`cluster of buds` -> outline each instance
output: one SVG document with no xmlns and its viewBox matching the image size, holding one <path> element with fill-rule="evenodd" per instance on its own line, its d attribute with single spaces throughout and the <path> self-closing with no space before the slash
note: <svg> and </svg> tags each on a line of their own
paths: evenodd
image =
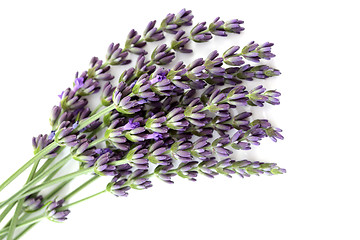
<svg viewBox="0 0 360 240">
<path fill-rule="evenodd" d="M 89 69 L 81 74 L 76 74 L 72 90 L 68 88 L 60 94 L 60 104 L 53 108 L 50 119 L 52 129 L 50 135 L 40 135 L 32 140 L 35 154 L 54 142 L 58 146 L 49 152 L 43 158 L 55 158 L 59 148 L 69 147 L 72 158 L 79 162 L 81 170 L 91 169 L 96 176 L 113 176 L 111 181 L 105 189 L 117 196 L 127 196 L 130 189 L 144 190 L 152 187 L 151 177 L 155 176 L 167 183 L 173 183 L 173 176 L 179 176 L 194 182 L 200 174 L 211 178 L 220 174 L 230 177 L 235 174 L 244 177 L 263 174 L 272 175 L 281 174 L 287 172 L 276 164 L 245 160 L 233 160 L 230 156 L 234 150 L 249 150 L 253 146 L 259 145 L 262 139 L 269 138 L 275 142 L 283 137 L 279 128 L 274 127 L 265 119 L 250 120 L 252 112 L 234 113 L 238 106 L 262 107 L 266 104 L 278 105 L 280 93 L 275 90 L 267 90 L 260 84 L 253 89 L 247 89 L 242 80 L 265 79 L 280 75 L 280 71 L 264 64 L 253 67 L 245 61 L 257 62 L 275 57 L 271 48 L 274 44 L 267 42 L 261 45 L 251 42 L 244 47 L 232 46 L 221 55 L 215 50 L 205 57 L 196 59 L 189 63 L 180 62 L 174 63 L 177 52 L 191 53 L 190 42 L 204 43 L 209 41 L 215 36 L 227 37 L 230 33 L 241 34 L 243 21 L 236 19 L 224 21 L 217 18 L 207 26 L 205 22 L 198 23 L 191 30 L 188 37 L 182 27 L 192 25 L 193 16 L 191 11 L 183 9 L 177 15 L 169 13 L 157 28 L 156 21 L 149 22 L 142 35 L 132 28 L 122 48 L 119 43 L 111 43 L 107 50 L 104 62 L 95 56 L 91 59 Z M 63 207 L 64 200 L 54 200 L 46 207 L 46 214 L 50 220 L 60 222 L 65 220 L 70 211 Z M 126 65 L 132 63 L 128 57 L 132 54 L 138 55 L 136 62 L 124 71 L 115 83 L 111 81 L 116 77 L 111 74 L 111 67 L 118 65 Z M 29 196 L 25 201 L 24 206 L 28 211 L 35 211 L 43 206 L 42 197 Z M 156 42 L 164 39 L 169 34 L 174 34 L 170 45 L 160 44 L 149 53 L 144 49 L 148 42 Z M 101 91 L 98 107 L 92 111 L 87 106 L 88 100 L 84 97 Z"/>
</svg>

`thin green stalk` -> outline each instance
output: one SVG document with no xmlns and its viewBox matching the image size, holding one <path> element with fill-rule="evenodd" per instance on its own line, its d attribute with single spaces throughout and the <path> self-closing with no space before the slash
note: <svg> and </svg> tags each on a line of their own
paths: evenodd
<svg viewBox="0 0 360 240">
<path fill-rule="evenodd" d="M 108 163 L 110 165 L 116 165 L 116 166 L 128 163 L 130 161 L 126 159 L 122 159 L 120 160 Z"/>
<path fill-rule="evenodd" d="M 22 212 L 23 204 L 25 200 L 24 198 L 18 201 L 17 206 L 10 225 L 7 237 L 7 240 L 11 240 L 13 239 L 13 235 L 17 224 L 18 220 L 19 217 Z M 36 170 L 38 166 L 41 159 L 38 159 L 38 160 L 34 162 L 33 166 L 26 182 L 27 183 L 32 180 L 36 172 Z"/>
<path fill-rule="evenodd" d="M 58 211 L 66 210 L 67 209 L 71 206 L 73 206 L 77 204 L 92 198 L 101 194 L 107 192 L 107 190 L 103 190 L 99 192 L 84 198 L 72 203 L 66 205 L 58 209 Z"/>
<path fill-rule="evenodd" d="M 11 197 L 7 200 L 1 203 L 0 204 L 0 208 L 10 203 L 11 202 L 10 200 L 15 198 L 19 199 L 18 197 L 29 189 L 35 184 L 38 182 L 48 174 L 50 174 L 57 169 L 65 164 L 68 160 L 72 158 L 72 157 L 73 156 L 69 155 L 54 165 L 46 171 L 43 172 L 33 179 L 21 189 Z"/>
<path fill-rule="evenodd" d="M 15 205 L 17 203 L 12 203 L 14 204 L 9 204 L 5 210 L 1 213 L 0 218 L 0 222 L 2 222 L 2 221 L 11 210 Z"/>
<path fill-rule="evenodd" d="M 26 233 L 34 227 L 38 222 L 36 222 L 27 227 L 16 236 L 17 237 L 13 239 L 15 240 L 18 240 L 19 239 Z"/>
<path fill-rule="evenodd" d="M 70 198 L 80 191 L 93 182 L 100 177 L 97 175 L 91 178 L 87 181 L 74 190 L 68 194 L 63 198 L 66 201 L 70 199 Z"/>
<path fill-rule="evenodd" d="M 47 216 L 41 215 L 36 217 L 35 217 L 26 221 L 20 223 L 15 227 L 17 228 L 25 226 L 31 224 L 35 223 L 41 220 Z M 9 227 L 7 227 L 0 230 L 0 236 L 5 235 L 6 235 L 9 229 Z"/>
<path fill-rule="evenodd" d="M 43 149 L 20 168 L 6 180 L 0 185 L 0 191 L 1 191 L 8 185 L 23 172 L 30 166 L 35 162 L 41 159 L 47 154 L 56 148 L 58 145 L 57 143 L 53 142 Z"/>
<path fill-rule="evenodd" d="M 56 157 L 48 159 L 45 162 L 36 173 L 35 176 L 37 176 L 47 169 L 53 162 L 56 158 Z M 62 147 L 61 146 L 57 152 L 57 156 L 58 155 L 66 148 L 63 146 Z"/>
<path fill-rule="evenodd" d="M 59 177 L 47 182 L 41 184 L 30 189 L 26 192 L 23 194 L 19 196 L 14 196 L 7 200 L 5 204 L 9 204 L 20 199 L 22 199 L 21 198 L 39 191 L 44 189 L 55 184 L 63 182 L 74 178 L 81 175 L 92 172 L 94 171 L 94 167 L 93 167 L 86 169 L 82 169 L 78 171 Z"/>
</svg>

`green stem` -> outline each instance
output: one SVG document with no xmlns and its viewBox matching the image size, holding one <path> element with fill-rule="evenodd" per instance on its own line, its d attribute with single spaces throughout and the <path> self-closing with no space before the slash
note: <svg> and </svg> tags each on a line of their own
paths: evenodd
<svg viewBox="0 0 360 240">
<path fill-rule="evenodd" d="M 17 177 L 23 172 L 30 166 L 35 162 L 41 159 L 47 154 L 56 148 L 58 145 L 57 143 L 53 142 L 43 149 L 20 168 L 13 174 L 4 182 L 0 185 L 0 191 L 1 191 L 8 185 Z"/>
<path fill-rule="evenodd" d="M 91 178 L 87 181 L 71 192 L 64 197 L 63 199 L 66 201 L 70 199 L 72 197 L 77 193 L 83 189 L 91 183 L 95 181 L 95 180 L 99 178 L 99 176 L 97 175 Z"/>
<path fill-rule="evenodd" d="M 111 104 L 111 105 L 103 109 L 97 113 L 90 117 L 79 122 L 79 125 L 73 130 L 78 130 L 82 129 L 88 125 L 93 122 L 100 117 L 113 110 L 114 108 L 115 110 L 115 104 Z"/>
<path fill-rule="evenodd" d="M 54 161 L 57 158 L 55 157 L 53 158 L 47 159 L 45 162 L 36 173 L 35 176 L 37 176 L 47 169 Z M 57 152 L 57 156 L 58 155 L 66 148 L 63 146 L 62 147 L 61 146 Z"/>
<path fill-rule="evenodd" d="M 11 240 L 13 239 L 13 235 L 17 224 L 19 215 L 22 213 L 23 204 L 25 200 L 24 198 L 18 201 L 16 209 L 12 219 L 11 222 L 8 233 L 7 240 Z M 26 182 L 27 183 L 32 180 L 36 172 L 36 170 L 38 166 L 41 159 L 38 159 L 38 160 L 34 162 L 33 166 Z"/>
<path fill-rule="evenodd" d="M 68 184 L 74 179 L 69 179 L 71 180 L 66 181 L 58 186 L 47 195 L 45 199 L 44 197 L 44 202 L 46 202 L 56 194 Z"/>
<path fill-rule="evenodd" d="M 16 236 L 17 237 L 13 239 L 16 240 L 20 239 L 20 237 L 21 237 L 35 226 L 38 222 L 36 222 L 27 227 Z"/>
<path fill-rule="evenodd" d="M 108 163 L 108 165 L 116 165 L 114 166 L 125 164 L 129 162 L 127 159 L 122 159 L 120 160 Z"/>
<path fill-rule="evenodd" d="M 73 206 L 77 204 L 92 198 L 101 194 L 107 192 L 107 190 L 103 190 L 99 192 L 89 196 L 77 201 L 66 205 L 58 209 L 58 211 L 66 210 L 67 209 L 71 206 Z"/>
<path fill-rule="evenodd" d="M 0 208 L 1 208 L 7 204 L 9 204 L 13 198 L 19 199 L 18 197 L 20 196 L 43 178 L 47 175 L 50 174 L 55 171 L 60 167 L 64 165 L 68 160 L 72 158 L 71 154 L 66 157 L 58 162 L 46 171 L 43 172 L 33 179 L 11 197 L 7 200 L 1 203 L 0 204 Z"/>
<path fill-rule="evenodd" d="M 90 167 L 92 168 L 83 169 L 60 177 L 44 183 L 32 188 L 26 192 L 22 195 L 21 196 L 13 197 L 8 200 L 9 203 L 11 203 L 20 199 L 26 196 L 44 189 L 53 185 L 59 183 L 72 179 L 76 177 L 84 174 L 93 172 L 94 171 L 94 167 Z"/>
<path fill-rule="evenodd" d="M 0 222 L 2 222 L 2 221 L 11 210 L 15 205 L 17 203 L 12 203 L 14 204 L 9 204 L 5 210 L 1 213 L 0 218 Z"/>
<path fill-rule="evenodd" d="M 35 217 L 26 221 L 22 222 L 17 225 L 16 224 L 16 228 L 36 223 L 46 217 L 44 215 L 40 215 L 40 216 Z M 6 227 L 1 230 L 0 231 L 0 236 L 5 235 L 6 235 L 9 229 L 9 227 Z"/>
</svg>

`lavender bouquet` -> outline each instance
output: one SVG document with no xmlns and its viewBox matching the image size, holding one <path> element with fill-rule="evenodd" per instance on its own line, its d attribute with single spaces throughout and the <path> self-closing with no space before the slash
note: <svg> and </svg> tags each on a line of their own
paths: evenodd
<svg viewBox="0 0 360 240">
<path fill-rule="evenodd" d="M 246 89 L 242 82 L 257 79 L 265 79 L 280 75 L 280 71 L 259 61 L 275 58 L 271 50 L 273 43 L 268 42 L 261 44 L 251 42 L 244 46 L 230 46 L 223 54 L 215 50 L 208 55 L 188 63 L 174 61 L 177 53 L 189 54 L 193 52 L 190 42 L 202 43 L 210 41 L 214 36 L 227 37 L 229 33 L 240 34 L 243 30 L 243 21 L 236 19 L 224 21 L 217 18 L 208 25 L 204 22 L 198 23 L 187 32 L 186 28 L 192 25 L 193 16 L 191 11 L 183 9 L 177 14 L 168 14 L 156 28 L 156 21 L 149 22 L 142 35 L 134 30 L 130 31 L 123 46 L 111 43 L 107 50 L 104 61 L 94 56 L 91 60 L 89 69 L 81 73 L 76 73 L 73 87 L 65 89 L 59 96 L 60 103 L 54 106 L 50 115 L 51 132 L 33 138 L 34 156 L 0 185 L 0 192 L 23 172 L 31 166 L 31 171 L 24 186 L 8 199 L 2 199 L 0 221 L 4 220 L 8 213 L 14 208 L 14 213 L 11 219 L 0 231 L 0 239 L 18 239 L 44 218 L 57 222 L 64 222 L 69 215 L 71 206 L 104 193 L 110 193 L 116 196 L 127 196 L 131 189 L 143 190 L 152 187 L 151 177 L 156 177 L 171 185 L 176 175 L 194 182 L 199 174 L 212 178 L 220 174 L 230 177 L 236 174 L 243 178 L 253 175 L 275 175 L 285 173 L 285 169 L 278 167 L 276 163 L 231 159 L 232 150 L 249 150 L 254 145 L 259 145 L 262 139 L 268 137 L 275 142 L 283 137 L 280 129 L 275 127 L 266 119 L 251 119 L 252 112 L 240 110 L 244 106 L 262 107 L 266 104 L 278 105 L 280 93 L 275 90 L 267 90 L 261 85 L 251 89 Z M 107 186 L 101 191 L 78 201 L 70 201 L 75 195 L 96 180 L 110 175 Z M 74 179 L 82 175 L 88 175 L 88 180 L 63 197 L 59 192 Z M 132 64 L 130 55 L 139 55 L 133 66 L 126 69 L 114 83 L 115 77 L 111 72 L 112 67 Z M 64 165 L 72 160 L 78 162 L 78 170 L 57 176 L 60 170 L 64 171 Z M 158 44 L 149 54 L 144 47 L 150 42 L 159 42 L 167 37 L 171 39 L 171 44 Z M 88 100 L 91 95 L 98 96 L 98 106 L 92 110 L 88 106 Z M 60 159 L 60 153 L 66 149 L 70 154 Z"/>
</svg>

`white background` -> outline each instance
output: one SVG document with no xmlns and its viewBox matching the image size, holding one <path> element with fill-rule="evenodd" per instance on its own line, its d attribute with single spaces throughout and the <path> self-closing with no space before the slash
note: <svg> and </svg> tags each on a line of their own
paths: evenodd
<svg viewBox="0 0 360 240">
<path fill-rule="evenodd" d="M 0 148 L 1 152 L 0 183 L 32 156 L 31 138 L 37 134 L 49 132 L 48 119 L 52 106 L 58 103 L 58 94 L 72 84 L 75 71 L 85 71 L 92 56 L 104 57 L 108 44 L 112 42 L 124 43 L 127 34 L 132 27 L 142 32 L 148 22 L 156 19 L 160 22 L 169 12 L 174 13 L 185 7 L 194 11 L 194 23 L 205 21 L 210 22 L 218 16 L 225 20 L 236 18 L 244 20 L 245 33 L 225 39 L 217 37 L 208 44 L 191 44 L 198 54 L 189 55 L 182 59 L 188 62 L 215 49 L 222 51 L 235 44 L 243 46 L 253 39 L 260 43 L 267 41 L 274 42 L 273 52 L 278 56 L 269 64 L 280 69 L 283 75 L 267 82 L 258 80 L 253 84 L 262 84 L 279 90 L 282 94 L 280 106 L 269 106 L 256 111 L 256 116 L 269 119 L 274 125 L 283 129 L 285 140 L 276 144 L 267 139 L 250 152 L 240 152 L 236 157 L 277 163 L 288 170 L 288 174 L 270 177 L 265 176 L 242 179 L 235 177 L 231 179 L 220 176 L 213 180 L 202 177 L 195 183 L 177 178 L 173 186 L 154 180 L 154 187 L 145 191 L 130 191 L 129 198 L 117 198 L 107 194 L 73 207 L 68 221 L 62 225 L 45 220 L 27 234 L 23 239 L 159 239 L 245 239 L 249 240 L 270 239 L 360 239 L 359 226 L 359 139 L 358 96 L 359 86 L 359 17 L 355 1 L 218 1 L 211 2 L 181 1 L 60 1 L 0 1 L 0 66 L 1 70 L 0 119 Z M 1 194 L 1 201 L 23 183 L 24 176 Z M 89 191 L 95 193 L 104 185 L 90 187 Z"/>
</svg>

